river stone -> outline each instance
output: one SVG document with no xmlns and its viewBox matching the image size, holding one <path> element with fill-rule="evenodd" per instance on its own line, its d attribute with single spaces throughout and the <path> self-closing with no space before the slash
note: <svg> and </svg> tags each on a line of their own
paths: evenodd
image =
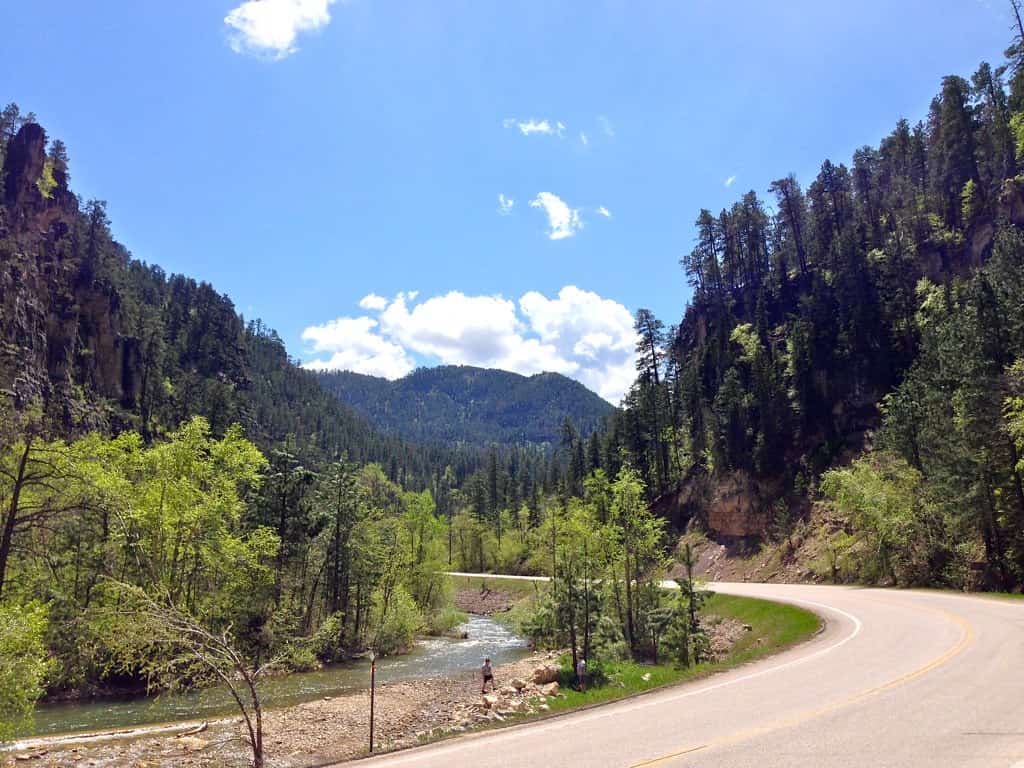
<svg viewBox="0 0 1024 768">
<path fill-rule="evenodd" d="M 559 695 L 560 687 L 558 682 L 551 682 L 541 687 L 541 693 L 546 696 L 554 696 Z"/>
<path fill-rule="evenodd" d="M 179 744 L 187 751 L 199 751 L 205 748 L 209 743 L 208 741 L 194 736 L 186 736 L 179 739 Z"/>
<path fill-rule="evenodd" d="M 522 679 L 517 677 L 510 680 L 510 685 L 518 691 L 522 691 L 523 689 L 527 687 L 527 682 Z"/>
<path fill-rule="evenodd" d="M 556 665 L 546 664 L 537 667 L 533 672 L 532 679 L 535 684 L 545 684 L 552 683 L 558 680 L 559 676 L 559 669 Z"/>
<path fill-rule="evenodd" d="M 499 703 L 500 699 L 497 695 L 493 694 L 483 695 L 481 705 L 486 709 L 492 709 L 496 707 Z"/>
</svg>

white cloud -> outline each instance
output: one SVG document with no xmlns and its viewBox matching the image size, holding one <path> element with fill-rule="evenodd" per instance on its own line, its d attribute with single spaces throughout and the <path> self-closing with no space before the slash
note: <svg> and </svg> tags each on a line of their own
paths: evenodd
<svg viewBox="0 0 1024 768">
<path fill-rule="evenodd" d="M 382 337 L 376 330 L 379 324 L 377 320 L 365 316 L 356 318 L 342 317 L 323 325 L 307 327 L 302 334 L 302 340 L 311 343 L 312 353 L 327 353 L 329 357 L 312 360 L 304 365 L 308 368 L 318 370 L 349 370 L 390 379 L 400 378 L 413 370 L 415 365 L 403 347 Z"/>
<path fill-rule="evenodd" d="M 444 295 L 432 297 L 409 308 L 408 304 L 412 299 L 408 294 L 399 293 L 380 316 L 381 329 L 389 337 L 417 353 L 431 355 L 453 363 L 491 364 L 506 353 L 506 339 L 517 335 L 518 325 L 514 303 L 499 296 L 467 296 L 456 290 Z"/>
<path fill-rule="evenodd" d="M 727 188 L 731 187 L 736 180 L 736 175 L 730 175 L 724 182 L 724 186 Z"/>
<path fill-rule="evenodd" d="M 359 302 L 359 307 L 370 310 L 382 310 L 388 305 L 388 299 L 374 293 L 370 293 L 363 297 Z"/>
<path fill-rule="evenodd" d="M 611 218 L 612 214 L 605 206 L 600 206 L 596 209 L 598 214 L 602 216 L 607 218 Z"/>
<path fill-rule="evenodd" d="M 580 141 L 583 146 L 587 146 L 589 143 L 589 139 L 586 133 L 581 131 L 579 135 Z"/>
<path fill-rule="evenodd" d="M 372 317 L 342 317 L 320 326 L 308 327 L 301 337 L 312 346 L 311 353 L 325 353 L 329 356 L 306 363 L 306 368 L 346 369 L 394 378 L 404 375 L 419 362 L 474 365 L 513 371 L 527 376 L 548 370 L 570 376 L 617 404 L 635 378 L 635 335 L 632 315 L 622 304 L 574 286 L 565 286 L 554 299 L 532 290 L 515 302 L 498 295 L 467 295 L 457 290 L 416 303 L 413 292 L 399 293 Z"/>
<path fill-rule="evenodd" d="M 503 119 L 503 126 L 506 128 L 516 127 L 523 136 L 529 136 L 534 134 L 549 135 L 553 135 L 563 139 L 566 129 L 565 124 L 560 121 L 552 121 L 548 119 L 539 119 L 531 118 L 527 119 L 509 118 Z"/>
<path fill-rule="evenodd" d="M 564 286 L 556 299 L 549 299 L 537 292 L 527 292 L 520 300 L 519 305 L 531 328 L 542 342 L 553 345 L 560 355 L 578 363 L 580 368 L 575 377 L 606 399 L 617 403 L 635 379 L 635 351 L 636 339 L 632 314 L 620 303 L 574 286 Z"/>
<path fill-rule="evenodd" d="M 229 42 L 234 52 L 255 54 L 277 60 L 284 58 L 297 50 L 295 43 L 299 33 L 313 31 L 327 25 L 331 19 L 329 8 L 336 0 L 247 0 L 228 13 L 223 22 L 230 28 Z"/>
<path fill-rule="evenodd" d="M 597 118 L 605 135 L 610 138 L 616 136 L 615 131 L 609 119 L 605 115 L 601 115 Z"/>
<path fill-rule="evenodd" d="M 498 206 L 498 214 L 505 216 L 511 214 L 513 208 L 515 203 L 514 199 L 510 198 L 506 198 L 504 194 L 500 193 L 499 192 L 498 197 L 499 208 Z"/>
<path fill-rule="evenodd" d="M 555 194 L 548 192 L 539 192 L 537 197 L 529 202 L 530 207 L 543 209 L 547 215 L 549 227 L 548 238 L 554 240 L 558 240 L 571 237 L 584 227 L 578 209 L 572 209 L 561 199 Z"/>
<path fill-rule="evenodd" d="M 520 131 L 525 137 L 534 133 L 547 134 L 551 134 L 555 132 L 548 120 L 536 121 L 532 119 L 517 124 Z"/>
</svg>

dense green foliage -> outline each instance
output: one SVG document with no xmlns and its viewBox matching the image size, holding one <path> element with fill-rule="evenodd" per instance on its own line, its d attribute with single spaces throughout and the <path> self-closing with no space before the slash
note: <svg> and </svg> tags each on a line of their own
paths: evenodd
<svg viewBox="0 0 1024 768">
<path fill-rule="evenodd" d="M 946 76 L 924 123 L 901 121 L 878 145 L 858 148 L 850 166 L 826 161 L 805 191 L 792 174 L 772 182 L 770 205 L 752 191 L 718 215 L 703 209 L 697 218 L 697 244 L 682 262 L 694 293 L 679 325 L 668 330 L 645 309 L 637 313 L 639 376 L 609 434 L 648 483 L 653 498 L 668 491 L 688 501 L 687 515 L 708 524 L 716 485 L 733 482 L 760 520 L 749 533 L 764 533 L 778 503 L 804 513 L 821 473 L 867 448 L 881 451 L 828 475 L 823 487 L 843 517 L 845 528 L 830 544 L 851 578 L 1008 587 L 1024 585 L 1024 493 L 1021 476 L 1020 368 L 1013 365 L 1024 356 L 1024 179 L 1020 149 L 1024 116 L 1024 45 L 1018 36 L 1003 67 L 982 64 L 970 79 Z"/>
<path fill-rule="evenodd" d="M 653 515 L 646 504 L 643 483 L 632 469 L 622 468 L 613 482 L 599 468 L 588 478 L 584 498 L 570 498 L 565 505 L 556 505 L 530 536 L 535 568 L 546 558 L 547 571 L 553 575 L 549 589 L 538 600 L 521 627 L 537 644 L 569 648 L 574 669 L 579 656 L 587 659 L 592 674 L 598 674 L 601 662 L 619 659 L 668 657 L 685 668 L 707 653 L 699 620 L 702 598 L 694 584 L 691 566 L 676 595 L 668 595 L 660 584 L 671 564 L 664 520 Z"/>
<path fill-rule="evenodd" d="M 43 684 L 49 665 L 44 639 L 47 623 L 46 609 L 40 604 L 0 605 L 0 742 L 7 740 L 25 725 L 30 716 L 36 700 L 41 696 Z"/>
<path fill-rule="evenodd" d="M 396 381 L 349 372 L 320 373 L 320 381 L 325 388 L 383 430 L 420 443 L 451 442 L 481 445 L 502 444 L 558 444 L 563 423 L 568 417 L 585 437 L 600 426 L 613 407 L 577 382 L 554 372 L 525 377 L 511 372 L 464 366 L 442 366 L 433 368 L 422 368 Z"/>
</svg>

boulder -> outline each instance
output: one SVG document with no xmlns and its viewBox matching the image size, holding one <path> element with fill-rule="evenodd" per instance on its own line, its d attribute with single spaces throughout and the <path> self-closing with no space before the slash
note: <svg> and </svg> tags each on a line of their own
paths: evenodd
<svg viewBox="0 0 1024 768">
<path fill-rule="evenodd" d="M 499 696 L 492 694 L 487 694 L 482 697 L 481 705 L 486 709 L 492 709 L 498 706 L 500 700 Z"/>
<path fill-rule="evenodd" d="M 509 684 L 518 691 L 522 691 L 523 689 L 527 687 L 527 682 L 520 678 L 512 678 Z"/>
<path fill-rule="evenodd" d="M 556 682 L 559 677 L 559 669 L 556 665 L 546 664 L 537 667 L 532 674 L 532 679 L 534 683 L 541 685 Z"/>
<path fill-rule="evenodd" d="M 187 736 L 180 738 L 178 743 L 188 752 L 200 751 L 206 748 L 209 743 L 208 741 L 194 736 Z"/>
<path fill-rule="evenodd" d="M 518 694 L 518 689 L 510 685 L 505 685 L 500 688 L 499 692 L 502 696 L 506 696 L 510 697 Z"/>
<path fill-rule="evenodd" d="M 541 689 L 541 693 L 545 696 L 554 696 L 558 695 L 560 691 L 560 687 L 558 682 L 551 682 L 544 685 Z"/>
</svg>

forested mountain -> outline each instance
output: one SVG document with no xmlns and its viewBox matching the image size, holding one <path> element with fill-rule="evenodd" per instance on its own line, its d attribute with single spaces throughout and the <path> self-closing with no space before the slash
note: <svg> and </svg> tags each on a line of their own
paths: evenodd
<svg viewBox="0 0 1024 768">
<path fill-rule="evenodd" d="M 13 104 L 0 113 L 0 618 L 2 655 L 17 640 L 17 688 L 0 708 L 0 739 L 7 738 L 43 690 L 95 692 L 166 684 L 167 651 L 116 624 L 126 604 L 168 606 L 219 632 L 228 632 L 253 666 L 271 655 L 287 668 L 308 668 L 373 646 L 383 652 L 401 651 L 420 630 L 442 631 L 458 620 L 440 571 L 497 552 L 504 528 L 520 528 L 519 544 L 505 537 L 505 553 L 515 568 L 529 552 L 524 525 L 540 521 L 542 501 L 561 487 L 564 464 L 578 486 L 585 470 L 583 440 L 563 412 L 550 438 L 559 440 L 559 448 L 418 444 L 381 434 L 289 358 L 279 337 L 257 321 L 246 322 L 214 287 L 137 261 L 113 238 L 102 201 L 83 202 L 70 191 L 67 150 Z M 203 682 L 188 670 L 186 685 Z"/>
<path fill-rule="evenodd" d="M 384 431 L 421 443 L 450 442 L 480 445 L 499 444 L 554 444 L 559 442 L 564 421 L 568 417 L 584 437 L 599 427 L 614 408 L 578 382 L 556 373 L 543 373 L 527 377 L 505 371 L 465 366 L 421 368 L 396 381 L 345 371 L 320 373 L 320 382 L 328 390 Z"/>
<path fill-rule="evenodd" d="M 453 461 L 464 475 L 462 461 L 451 452 L 415 448 L 397 439 L 382 436 L 361 417 L 322 390 L 314 374 L 294 365 L 277 335 L 257 321 L 246 323 L 229 300 L 210 285 L 134 260 L 112 236 L 103 201 L 80 202 L 69 190 L 67 152 L 58 140 L 48 150 L 44 129 L 8 110 L 1 123 L 4 197 L 0 216 L 0 387 L 13 393 L 15 406 L 40 402 L 54 434 L 73 435 L 96 429 L 115 432 L 135 428 L 148 440 L 167 433 L 192 416 L 204 415 L 218 435 L 234 422 L 242 425 L 249 437 L 265 448 L 291 439 L 298 453 L 314 460 L 346 455 L 358 463 L 376 461 L 388 468 L 392 479 L 423 488 L 436 467 Z"/>
<path fill-rule="evenodd" d="M 637 314 L 641 372 L 613 432 L 663 507 L 683 522 L 694 516 L 715 534 L 762 536 L 805 515 L 824 471 L 869 449 L 852 467 L 827 474 L 822 486 L 842 523 L 826 544 L 835 574 L 846 570 L 850 578 L 893 579 L 913 583 L 1020 585 L 1024 579 L 1024 498 L 1021 457 L 1021 359 L 1024 354 L 1024 118 L 1024 48 L 1018 35 L 1003 67 L 982 64 L 970 78 L 948 75 L 923 122 L 900 121 L 878 145 L 858 148 L 849 165 L 826 160 L 806 188 L 791 174 L 771 182 L 767 201 L 752 190 L 719 214 L 703 209 L 696 218 L 696 246 L 682 261 L 694 293 L 678 324 L 668 329 L 646 309 Z"/>
</svg>

